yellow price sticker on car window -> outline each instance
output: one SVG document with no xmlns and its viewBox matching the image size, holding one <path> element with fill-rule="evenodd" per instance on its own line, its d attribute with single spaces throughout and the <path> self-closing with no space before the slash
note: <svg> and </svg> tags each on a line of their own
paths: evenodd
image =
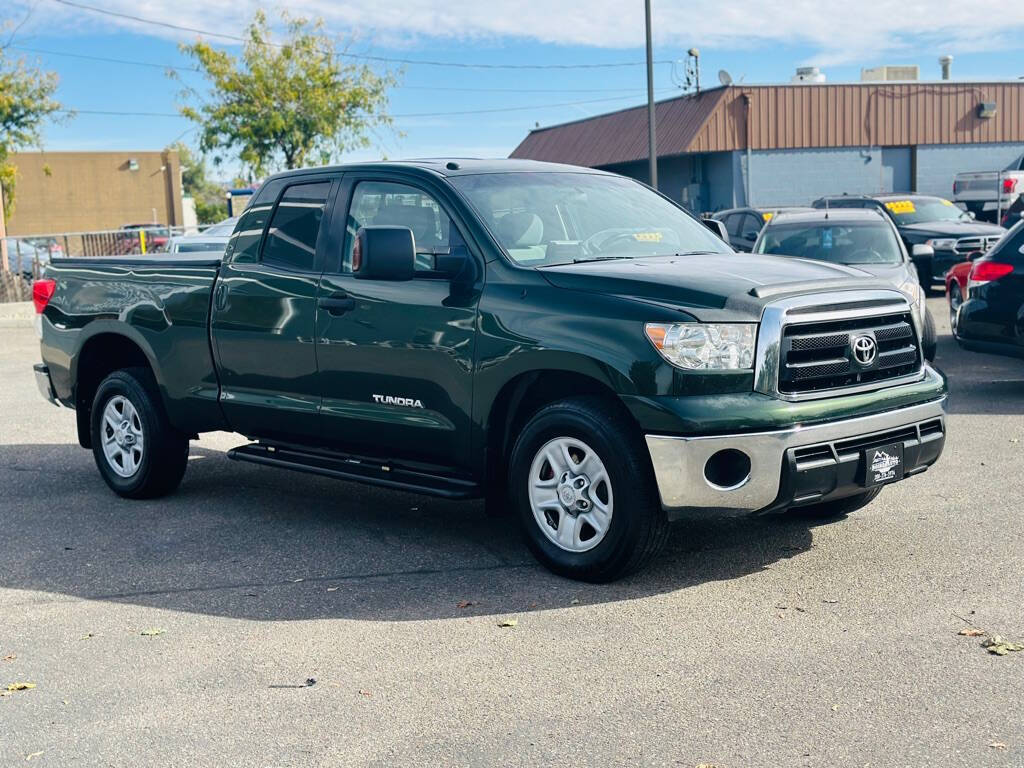
<svg viewBox="0 0 1024 768">
<path fill-rule="evenodd" d="M 633 236 L 635 240 L 645 242 L 661 242 L 663 238 L 662 232 L 643 232 L 641 233 L 634 233 Z"/>
<path fill-rule="evenodd" d="M 951 206 L 955 205 L 951 202 L 945 199 L 940 199 L 940 202 L 944 205 L 953 207 Z"/>
<path fill-rule="evenodd" d="M 768 221 L 772 219 L 774 214 L 773 212 L 764 212 L 762 215 L 764 221 Z"/>
<path fill-rule="evenodd" d="M 898 215 L 914 213 L 916 210 L 913 202 L 909 200 L 898 200 L 894 201 L 890 201 L 885 203 L 886 208 L 894 214 Z"/>
</svg>

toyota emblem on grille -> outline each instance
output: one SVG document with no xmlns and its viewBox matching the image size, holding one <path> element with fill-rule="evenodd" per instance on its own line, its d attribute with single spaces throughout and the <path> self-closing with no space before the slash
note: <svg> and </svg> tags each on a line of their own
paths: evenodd
<svg viewBox="0 0 1024 768">
<path fill-rule="evenodd" d="M 872 336 L 866 335 L 862 335 L 855 337 L 852 341 L 851 346 L 855 360 L 862 366 L 868 366 L 873 363 L 877 355 L 877 345 L 875 340 Z"/>
</svg>

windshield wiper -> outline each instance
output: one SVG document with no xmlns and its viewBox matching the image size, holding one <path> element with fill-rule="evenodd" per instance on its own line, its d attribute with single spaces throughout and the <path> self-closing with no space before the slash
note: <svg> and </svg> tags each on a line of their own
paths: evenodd
<svg viewBox="0 0 1024 768">
<path fill-rule="evenodd" d="M 625 256 L 621 255 L 615 256 L 597 256 L 585 258 L 574 258 L 572 262 L 573 264 L 600 261 L 631 259 L 636 257 L 630 256 Z"/>
</svg>

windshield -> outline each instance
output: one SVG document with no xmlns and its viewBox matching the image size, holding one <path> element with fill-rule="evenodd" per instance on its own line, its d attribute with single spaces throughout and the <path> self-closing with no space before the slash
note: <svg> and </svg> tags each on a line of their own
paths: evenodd
<svg viewBox="0 0 1024 768">
<path fill-rule="evenodd" d="M 798 257 L 846 265 L 871 264 L 899 264 L 902 260 L 902 254 L 896 237 L 891 227 L 883 222 L 847 223 L 831 223 L 823 221 L 810 224 L 804 223 L 774 225 L 764 232 L 756 249 L 758 253 Z"/>
<path fill-rule="evenodd" d="M 225 250 L 225 243 L 217 241 L 182 241 L 174 244 L 173 248 L 174 252 L 183 253 L 216 252 Z"/>
<path fill-rule="evenodd" d="M 201 233 L 208 236 L 223 236 L 228 237 L 233 233 L 234 227 L 237 221 L 237 217 L 233 217 L 211 225 Z"/>
<path fill-rule="evenodd" d="M 899 224 L 913 224 L 925 222 L 946 221 L 970 221 L 969 215 L 949 201 L 941 198 L 933 197 L 914 197 L 900 200 L 885 200 L 884 204 L 886 208 Z"/>
<path fill-rule="evenodd" d="M 468 199 L 500 244 L 514 261 L 525 266 L 546 266 L 610 258 L 624 258 L 693 252 L 732 253 L 727 245 L 684 211 L 637 182 L 618 176 L 582 173 L 541 172 L 537 173 L 494 173 L 449 178 L 450 183 Z"/>
</svg>

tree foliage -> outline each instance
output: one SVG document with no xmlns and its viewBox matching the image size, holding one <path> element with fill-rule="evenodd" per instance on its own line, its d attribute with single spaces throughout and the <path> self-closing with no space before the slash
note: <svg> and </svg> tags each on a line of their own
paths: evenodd
<svg viewBox="0 0 1024 768">
<path fill-rule="evenodd" d="M 40 144 L 43 124 L 63 108 L 53 97 L 59 83 L 56 74 L 44 71 L 27 63 L 24 58 L 13 59 L 7 56 L 5 49 L 0 48 L 0 182 L 4 195 L 4 215 L 8 216 L 13 208 L 16 173 L 10 155 L 22 149 Z"/>
<path fill-rule="evenodd" d="M 282 42 L 273 40 L 266 15 L 259 10 L 248 28 L 240 59 L 201 41 L 182 45 L 182 51 L 191 56 L 212 87 L 205 101 L 193 88 L 185 90 L 186 99 L 200 104 L 182 106 L 180 112 L 201 127 L 200 150 L 212 153 L 216 162 L 223 161 L 223 153 L 232 152 L 258 176 L 279 167 L 294 168 L 316 161 L 325 163 L 341 153 L 370 145 L 368 134 L 375 126 L 391 124 L 386 113 L 388 90 L 396 82 L 391 74 L 378 74 L 367 66 L 345 63 L 333 43 L 324 33 L 322 21 L 312 21 L 281 14 L 288 33 Z"/>
<path fill-rule="evenodd" d="M 179 140 L 167 148 L 177 152 L 181 166 L 183 191 L 193 197 L 198 221 L 201 225 L 215 223 L 227 216 L 226 193 L 222 186 L 208 178 L 205 157 L 198 155 L 187 145 Z"/>
</svg>

